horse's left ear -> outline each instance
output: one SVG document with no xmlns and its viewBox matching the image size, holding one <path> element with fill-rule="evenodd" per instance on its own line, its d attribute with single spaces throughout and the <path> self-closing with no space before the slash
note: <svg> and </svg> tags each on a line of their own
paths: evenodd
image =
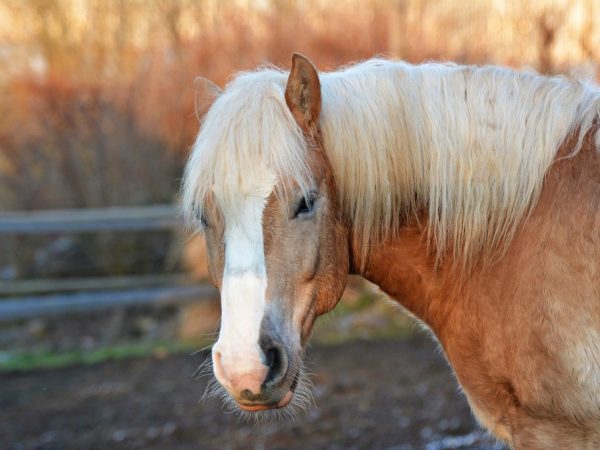
<svg viewBox="0 0 600 450">
<path fill-rule="evenodd" d="M 294 116 L 298 124 L 306 131 L 312 131 L 316 126 L 318 121 L 321 108 L 321 90 L 319 78 L 317 70 L 311 61 L 304 56 L 298 53 L 294 53 L 292 57 L 292 65 L 287 83 L 285 94 L 286 103 Z"/>
<path fill-rule="evenodd" d="M 195 88 L 195 113 L 199 122 L 202 122 L 204 116 L 208 111 L 214 102 L 220 95 L 222 91 L 215 83 L 201 76 L 195 78 L 194 82 Z"/>
</svg>

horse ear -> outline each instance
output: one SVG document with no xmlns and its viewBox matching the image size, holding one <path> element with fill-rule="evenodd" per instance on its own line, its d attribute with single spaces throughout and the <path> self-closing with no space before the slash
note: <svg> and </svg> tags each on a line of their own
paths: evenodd
<svg viewBox="0 0 600 450">
<path fill-rule="evenodd" d="M 201 76 L 195 78 L 194 82 L 195 88 L 195 113 L 199 122 L 201 122 L 203 118 L 222 91 L 215 83 Z"/>
<path fill-rule="evenodd" d="M 311 61 L 304 56 L 298 53 L 294 53 L 292 57 L 292 65 L 287 83 L 285 94 L 286 103 L 300 126 L 307 131 L 316 126 L 319 116 L 321 108 L 321 90 L 319 78 L 317 70 Z"/>
</svg>

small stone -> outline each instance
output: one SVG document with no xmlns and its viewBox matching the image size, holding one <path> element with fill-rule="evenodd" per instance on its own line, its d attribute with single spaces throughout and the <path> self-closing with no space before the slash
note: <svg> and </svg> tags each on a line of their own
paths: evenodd
<svg viewBox="0 0 600 450">
<path fill-rule="evenodd" d="M 425 439 L 426 439 L 430 438 L 433 434 L 433 429 L 430 427 L 425 427 L 421 430 L 420 435 Z"/>
<path fill-rule="evenodd" d="M 165 436 L 169 436 L 173 434 L 176 430 L 177 428 L 176 424 L 173 422 L 169 422 L 163 426 L 162 433 Z"/>
<path fill-rule="evenodd" d="M 127 432 L 124 430 L 115 430 L 117 431 L 113 432 L 112 437 L 113 441 L 117 442 L 121 442 L 125 440 L 127 437 Z"/>
<path fill-rule="evenodd" d="M 160 434 L 160 430 L 156 427 L 152 426 L 154 427 L 150 427 L 147 429 L 145 434 L 148 439 L 156 439 Z"/>
</svg>

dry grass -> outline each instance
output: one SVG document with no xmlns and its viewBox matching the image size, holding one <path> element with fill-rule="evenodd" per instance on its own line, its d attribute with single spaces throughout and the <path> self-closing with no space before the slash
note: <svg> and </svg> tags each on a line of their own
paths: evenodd
<svg viewBox="0 0 600 450">
<path fill-rule="evenodd" d="M 193 79 L 198 73 L 223 85 L 232 73 L 266 63 L 287 66 L 291 51 L 305 52 L 323 69 L 380 54 L 416 61 L 437 59 L 479 63 L 492 62 L 535 67 L 551 72 L 599 61 L 600 45 L 600 7 L 595 0 L 559 0 L 534 2 L 479 0 L 458 5 L 453 1 L 402 0 L 338 1 L 309 0 L 302 2 L 271 0 L 259 4 L 242 0 L 192 2 L 184 0 L 160 0 L 149 6 L 143 1 L 9 0 L 0 6 L 0 70 L 1 107 L 6 113 L 0 121 L 0 169 L 4 176 L 0 181 L 0 207 L 24 209 L 169 201 L 177 190 L 176 176 L 198 127 L 193 115 Z"/>
<path fill-rule="evenodd" d="M 596 75 L 595 62 L 600 61 L 600 6 L 596 0 L 517 1 L 476 0 L 460 4 L 452 0 L 325 0 L 252 2 L 248 0 L 162 0 L 150 3 L 140 0 L 6 0 L 0 4 L 0 150 L 0 210 L 142 204 L 173 201 L 178 191 L 181 168 L 198 127 L 193 111 L 193 78 L 200 74 L 223 85 L 233 73 L 267 63 L 287 67 L 292 51 L 304 52 L 323 70 L 376 55 L 398 57 L 414 62 L 436 59 L 478 63 L 488 62 L 535 67 L 546 72 L 563 72 L 575 66 Z M 20 244 L 18 252 L 27 253 Z"/>
</svg>

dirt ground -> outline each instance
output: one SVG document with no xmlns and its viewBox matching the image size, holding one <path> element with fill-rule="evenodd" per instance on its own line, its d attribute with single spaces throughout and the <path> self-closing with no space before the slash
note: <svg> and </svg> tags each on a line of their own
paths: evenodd
<svg viewBox="0 0 600 450">
<path fill-rule="evenodd" d="M 274 423 L 256 424 L 240 423 L 230 414 L 225 413 L 220 399 L 198 402 L 206 385 L 206 379 L 195 380 L 192 375 L 206 355 L 202 354 L 110 362 L 99 365 L 0 375 L 0 448 L 13 449 L 349 449 L 439 450 L 444 449 L 475 449 L 498 450 L 502 448 L 477 427 L 447 365 L 428 338 L 416 336 L 405 340 L 371 342 L 361 341 L 329 346 L 315 346 L 309 354 L 315 385 L 314 393 L 316 405 L 294 423 Z"/>
</svg>

